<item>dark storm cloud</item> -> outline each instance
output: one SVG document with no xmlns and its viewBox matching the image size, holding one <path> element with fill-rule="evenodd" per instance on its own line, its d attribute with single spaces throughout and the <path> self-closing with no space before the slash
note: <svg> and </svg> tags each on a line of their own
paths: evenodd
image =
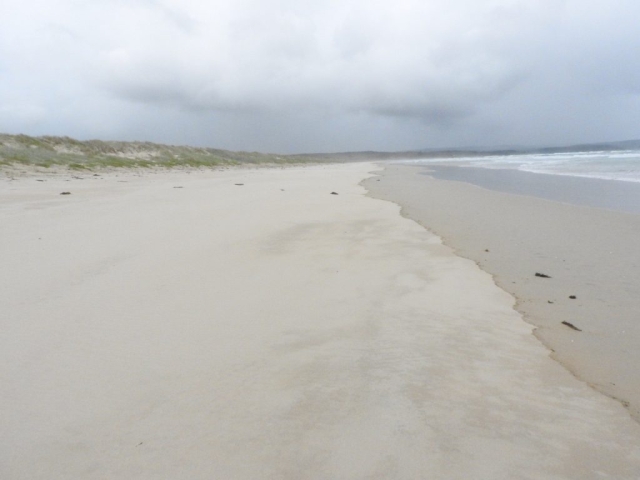
<svg viewBox="0 0 640 480">
<path fill-rule="evenodd" d="M 104 52 L 100 82 L 105 88 L 132 101 L 161 102 L 190 109 L 279 111 L 284 109 L 327 110 L 339 112 L 365 112 L 382 115 L 421 117 L 431 121 L 446 120 L 473 112 L 477 105 L 496 98 L 515 84 L 521 73 L 500 50 L 500 41 L 505 34 L 492 24 L 493 9 L 468 7 L 449 17 L 451 10 L 418 2 L 407 2 L 403 10 L 395 3 L 384 4 L 373 10 L 368 2 L 352 2 L 347 9 L 341 2 L 327 2 L 310 9 L 280 1 L 279 8 L 265 7 L 264 2 L 243 2 L 221 17 L 214 8 L 192 36 L 176 36 L 169 25 L 153 25 L 141 38 L 160 37 L 171 38 L 172 45 L 165 49 L 161 38 L 149 45 L 139 46 L 135 39 L 125 47 Z"/>
<path fill-rule="evenodd" d="M 467 144 L 558 143 L 638 136 L 640 69 L 635 58 L 640 42 L 635 23 L 640 7 L 631 1 L 463 0 L 333 1 L 265 0 L 208 1 L 146 0 L 79 3 L 69 0 L 29 1 L 8 0 L 10 14 L 0 18 L 0 130 L 102 136 L 217 145 L 222 147 L 279 150 L 337 150 L 367 148 L 388 149 Z"/>
</svg>

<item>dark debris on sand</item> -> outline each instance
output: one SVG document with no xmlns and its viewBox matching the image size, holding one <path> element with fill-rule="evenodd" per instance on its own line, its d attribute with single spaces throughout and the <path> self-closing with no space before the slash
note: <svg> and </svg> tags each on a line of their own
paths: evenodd
<svg viewBox="0 0 640 480">
<path fill-rule="evenodd" d="M 563 321 L 562 324 L 569 327 L 570 328 L 576 331 L 583 331 L 571 323 L 566 321 Z"/>
</svg>

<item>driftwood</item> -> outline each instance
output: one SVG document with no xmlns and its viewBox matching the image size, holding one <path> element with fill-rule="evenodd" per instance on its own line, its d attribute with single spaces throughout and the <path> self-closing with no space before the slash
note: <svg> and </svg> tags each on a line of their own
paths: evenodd
<svg viewBox="0 0 640 480">
<path fill-rule="evenodd" d="M 569 327 L 570 328 L 577 331 L 583 331 L 577 327 L 569 322 L 565 321 L 563 321 L 562 324 Z"/>
</svg>

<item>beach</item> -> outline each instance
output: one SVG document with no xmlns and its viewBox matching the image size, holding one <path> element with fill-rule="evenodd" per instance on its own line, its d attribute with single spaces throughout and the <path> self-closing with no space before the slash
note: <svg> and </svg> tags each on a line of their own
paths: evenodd
<svg viewBox="0 0 640 480">
<path fill-rule="evenodd" d="M 595 279 L 577 283 L 574 258 L 602 263 L 605 251 L 582 252 L 594 227 L 608 252 L 628 247 L 614 229 L 623 224 L 636 231 L 626 215 L 487 191 L 459 182 L 429 179 L 420 168 L 353 163 L 299 167 L 155 172 L 122 169 L 96 174 L 25 175 L 0 181 L 0 306 L 2 335 L 0 339 L 0 477 L 8 479 L 127 478 L 253 479 L 414 478 L 437 479 L 635 479 L 640 471 L 640 424 L 629 415 L 638 413 L 636 329 L 629 317 L 604 330 L 594 318 L 601 312 L 633 313 L 632 304 L 607 304 L 617 298 L 598 296 Z M 553 242 L 556 249 L 568 243 L 538 229 L 563 230 L 568 214 L 572 219 L 572 251 L 550 259 L 532 249 L 509 275 L 494 272 L 513 264 L 511 248 L 523 240 L 507 228 L 518 214 L 533 243 Z M 634 292 L 633 261 L 611 264 L 620 294 Z M 528 287 L 527 296 L 510 288 L 511 280 Z M 453 220 L 451 208 L 475 207 Z M 566 317 L 580 332 L 559 323 Z M 534 277 L 540 271 L 552 278 Z"/>
<path fill-rule="evenodd" d="M 637 247 L 637 239 L 640 235 L 640 215 L 635 214 L 640 186 L 635 183 L 535 174 L 525 172 L 449 166 L 439 167 L 391 166 L 385 169 L 383 181 L 368 184 L 374 195 L 402 204 L 404 214 L 426 226 L 441 237 L 459 254 L 476 262 L 480 267 L 493 275 L 497 284 L 517 298 L 517 308 L 536 328 L 535 333 L 553 352 L 553 356 L 580 378 L 599 390 L 621 401 L 636 419 L 640 419 L 640 341 L 640 277 L 637 273 L 640 266 L 640 251 Z M 568 322 L 582 331 L 573 330 L 561 322 Z"/>
</svg>

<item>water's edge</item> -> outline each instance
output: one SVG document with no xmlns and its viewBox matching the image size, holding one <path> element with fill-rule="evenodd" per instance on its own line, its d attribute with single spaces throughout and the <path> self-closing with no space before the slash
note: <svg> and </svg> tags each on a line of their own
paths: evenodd
<svg viewBox="0 0 640 480">
<path fill-rule="evenodd" d="M 525 272 L 506 271 L 487 259 L 489 250 L 480 247 L 488 244 L 488 238 L 478 238 L 464 244 L 458 240 L 462 235 L 442 227 L 442 223 L 421 215 L 418 208 L 407 200 L 407 189 L 392 188 L 398 186 L 397 182 L 390 188 L 380 188 L 389 180 L 391 168 L 407 169 L 425 180 L 429 178 L 417 172 L 433 166 L 421 168 L 383 165 L 386 169 L 375 173 L 379 176 L 361 182 L 371 197 L 390 201 L 400 206 L 402 215 L 415 221 L 437 236 L 458 255 L 473 261 L 483 270 L 492 276 L 496 285 L 514 297 L 516 310 L 520 312 L 524 320 L 535 327 L 534 334 L 551 352 L 551 356 L 575 376 L 600 392 L 620 402 L 636 421 L 640 422 L 640 393 L 636 375 L 628 370 L 629 361 L 637 362 L 640 358 L 618 358 L 612 369 L 596 368 L 597 364 L 613 352 L 621 350 L 616 343 L 621 338 L 607 339 L 608 343 L 596 359 L 588 359 L 590 352 L 607 334 L 599 323 L 598 310 L 589 305 L 589 300 L 597 303 L 602 301 L 601 297 L 589 298 L 588 288 L 580 292 L 580 304 L 553 296 L 559 282 L 544 284 L 541 290 L 536 286 L 528 289 L 527 283 L 533 284 L 530 277 L 534 267 L 529 265 L 517 265 Z M 441 182 L 440 186 L 457 184 L 476 195 L 483 187 L 435 178 L 430 182 Z M 558 274 L 558 280 L 568 286 L 567 292 L 579 290 L 576 279 Z M 560 322 L 570 320 L 581 326 L 583 331 L 580 337 L 574 335 Z M 537 255 L 533 254 L 535 265 L 543 264 L 542 270 L 556 272 Z M 637 306 L 633 304 L 621 313 L 623 323 Z M 556 201 L 533 199 L 544 203 L 547 210 L 555 210 Z M 640 216 L 621 214 L 625 218 L 635 218 L 639 220 L 633 227 L 640 233 Z M 569 270 L 575 269 L 575 260 L 567 257 L 569 264 L 564 267 Z M 571 213 L 580 207 L 560 205 Z M 640 334 L 640 328 L 629 333 L 634 338 Z M 503 197 L 513 198 L 513 193 L 499 193 Z M 631 278 L 632 289 L 637 286 L 638 280 Z M 627 368 L 615 372 L 615 368 L 625 364 Z M 599 213 L 609 216 L 618 213 L 603 211 Z M 589 310 L 593 311 L 591 322 L 587 319 Z M 574 272 L 573 277 L 580 279 L 581 273 Z M 638 259 L 632 259 L 629 265 L 635 265 Z M 522 196 L 524 203 L 532 199 Z M 508 222 L 508 218 L 501 220 L 498 214 L 498 221 Z M 583 257 L 583 253 L 578 252 L 577 258 Z M 629 350 L 627 345 L 623 345 L 622 350 Z M 475 243 L 474 247 L 469 249 L 469 243 Z M 519 260 L 523 257 L 519 254 L 514 257 Z M 494 247 L 499 251 L 504 249 L 500 246 Z M 613 299 L 611 303 L 617 303 L 620 299 Z M 519 172 L 528 175 L 536 175 L 526 172 Z M 566 252 L 561 252 L 560 256 L 566 256 Z M 526 288 L 522 288 L 518 283 L 524 284 Z M 633 340 L 626 334 L 631 344 Z M 435 205 L 429 210 L 438 209 Z M 583 206 L 586 211 L 593 210 Z M 506 252 L 507 262 L 510 255 Z M 401 189 L 406 195 L 400 194 Z"/>
<path fill-rule="evenodd" d="M 430 165 L 428 175 L 441 180 L 461 181 L 499 192 L 531 196 L 574 205 L 600 208 L 629 213 L 640 214 L 640 183 L 541 173 L 535 173 L 512 169 L 497 169 L 477 167 L 463 167 L 443 165 Z"/>
</svg>

